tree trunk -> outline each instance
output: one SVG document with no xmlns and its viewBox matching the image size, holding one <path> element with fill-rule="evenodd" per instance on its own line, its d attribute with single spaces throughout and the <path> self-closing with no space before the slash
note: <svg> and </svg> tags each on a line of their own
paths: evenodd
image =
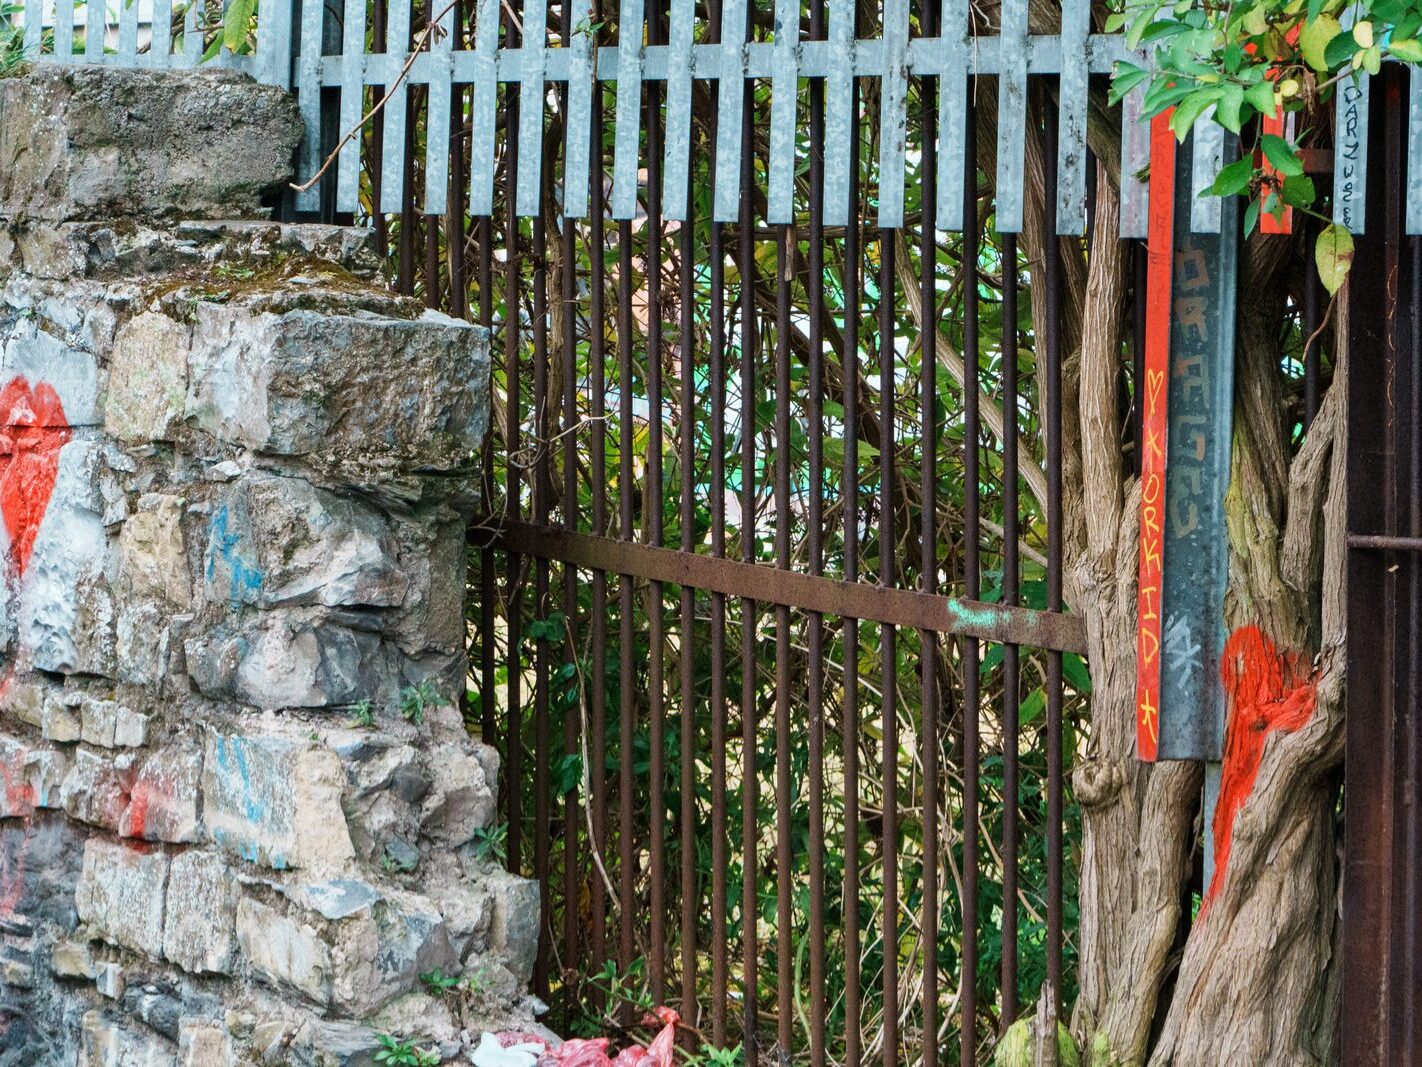
<svg viewBox="0 0 1422 1067">
<path fill-rule="evenodd" d="M 1117 234 L 1117 192 L 1103 174 L 1098 183 L 1096 233 L 1084 269 L 1063 272 L 1078 290 L 1066 303 L 1080 310 L 1064 423 L 1068 601 L 1087 622 L 1093 689 L 1088 753 L 1073 775 L 1084 827 L 1080 865 L 1079 992 L 1072 1024 L 1089 1064 L 1315 1064 L 1335 1061 L 1338 1001 L 1336 832 L 1342 740 L 1345 397 L 1342 352 L 1324 405 L 1297 454 L 1290 459 L 1280 367 L 1285 284 L 1293 247 L 1286 238 L 1254 238 L 1243 257 L 1237 343 L 1234 457 L 1226 504 L 1230 553 L 1226 656 L 1219 666 L 1226 691 L 1226 754 L 1215 824 L 1202 826 L 1203 765 L 1197 762 L 1141 763 L 1134 758 L 1138 486 L 1125 461 L 1118 404 L 1128 267 Z M 1217 872 L 1193 921 L 1185 914 L 1194 852 L 1205 833 L 1213 834 Z M 1040 185 L 1033 187 L 1023 244 L 1030 261 L 1038 261 L 1049 237 Z M 1040 141 L 1029 136 L 1029 165 L 1040 160 Z M 1062 255 L 1081 261 L 1079 245 L 1068 241 Z"/>
</svg>

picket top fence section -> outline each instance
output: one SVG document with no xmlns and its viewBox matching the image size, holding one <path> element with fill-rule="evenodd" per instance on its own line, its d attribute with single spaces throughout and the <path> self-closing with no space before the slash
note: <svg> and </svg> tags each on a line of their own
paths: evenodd
<svg viewBox="0 0 1422 1067">
<path fill-rule="evenodd" d="M 882 82 L 876 225 L 893 229 L 903 224 L 908 78 L 936 77 L 939 85 L 937 221 L 943 231 L 961 229 L 964 209 L 964 119 L 975 75 L 997 77 L 996 229 L 1016 233 L 1022 229 L 1028 79 L 1040 75 L 1059 76 L 1057 233 L 1082 234 L 1086 223 L 1088 77 L 1109 73 L 1120 58 L 1142 63 L 1120 36 L 1090 33 L 1090 0 L 1063 0 L 1060 34 L 1030 34 L 1027 0 L 1003 0 L 999 35 L 971 36 L 968 0 L 940 0 L 942 36 L 910 38 L 908 0 L 884 0 L 883 36 L 859 39 L 854 34 L 855 0 L 830 0 L 827 40 L 799 39 L 800 0 L 775 0 L 775 41 L 746 40 L 746 0 L 724 0 L 717 44 L 699 43 L 694 0 L 671 0 L 668 44 L 649 45 L 625 27 L 645 25 L 645 0 L 620 0 L 618 46 L 595 46 L 589 28 L 590 0 L 570 0 L 574 33 L 557 47 L 548 47 L 547 0 L 522 0 L 523 47 L 499 46 L 500 0 L 476 0 L 473 49 L 454 49 L 453 2 L 434 12 L 441 32 L 428 33 L 411 0 L 389 0 L 383 52 L 368 52 L 365 0 L 346 2 L 337 53 L 323 47 L 329 7 L 313 0 L 264 0 L 256 17 L 256 46 L 245 55 L 222 51 L 205 62 L 244 70 L 260 81 L 295 90 L 306 125 L 298 172 L 304 180 L 321 169 L 322 89 L 338 90 L 341 133 L 355 127 L 371 104 L 366 87 L 394 88 L 380 116 L 384 142 L 378 211 L 399 212 L 405 199 L 407 98 L 410 86 L 428 86 L 423 210 L 432 216 L 447 211 L 450 112 L 456 87 L 472 87 L 468 211 L 489 216 L 494 206 L 498 85 L 519 86 L 515 213 L 538 215 L 543 192 L 542 143 L 551 88 L 564 86 L 569 129 L 589 131 L 595 82 L 616 82 L 610 217 L 629 219 L 638 211 L 643 144 L 640 128 L 643 84 L 665 83 L 662 215 L 671 221 L 687 218 L 693 81 L 741 85 L 748 79 L 772 84 L 766 222 L 793 222 L 795 169 L 802 131 L 798 92 L 802 79 L 822 79 L 826 91 L 825 222 L 834 227 L 850 220 L 849 173 L 854 79 L 878 79 Z M 25 52 L 35 60 L 188 69 L 205 61 L 198 2 L 185 8 L 182 37 L 172 35 L 173 0 L 152 0 L 151 41 L 139 48 L 139 7 L 124 0 L 104 20 L 117 35 L 86 33 L 76 49 L 75 0 L 32 0 L 44 17 L 25 21 Z M 1369 77 L 1362 73 L 1337 91 L 1333 219 L 1356 234 L 1364 228 Z M 1144 86 L 1123 101 L 1121 236 L 1141 239 L 1147 234 L 1150 131 L 1141 114 Z M 741 212 L 741 92 L 719 93 L 712 218 L 733 222 Z M 1220 232 L 1220 200 L 1206 194 L 1226 159 L 1224 130 L 1206 118 L 1191 139 L 1191 229 L 1202 234 Z M 590 137 L 568 137 L 559 190 L 563 217 L 586 217 L 592 161 Z M 1408 233 L 1422 233 L 1422 78 L 1414 78 L 1408 152 Z M 353 137 L 321 181 L 335 181 L 337 211 L 359 209 L 360 145 Z M 316 209 L 322 196 L 320 183 L 297 195 L 298 210 Z M 42 36 L 41 25 L 53 27 L 52 45 Z"/>
</svg>

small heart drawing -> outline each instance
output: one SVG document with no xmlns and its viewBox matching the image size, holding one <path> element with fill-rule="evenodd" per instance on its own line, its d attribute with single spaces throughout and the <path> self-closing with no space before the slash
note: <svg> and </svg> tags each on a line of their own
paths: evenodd
<svg viewBox="0 0 1422 1067">
<path fill-rule="evenodd" d="M 40 525 L 49 505 L 58 474 L 60 451 L 71 438 L 60 398 L 52 386 L 42 382 L 34 387 L 21 375 L 10 379 L 0 391 L 0 510 L 9 538 L 9 561 L 17 577 L 23 576 L 29 562 Z"/>
</svg>

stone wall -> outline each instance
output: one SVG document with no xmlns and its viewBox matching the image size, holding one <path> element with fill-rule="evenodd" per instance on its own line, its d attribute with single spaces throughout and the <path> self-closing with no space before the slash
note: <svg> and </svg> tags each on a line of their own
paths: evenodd
<svg viewBox="0 0 1422 1067">
<path fill-rule="evenodd" d="M 225 72 L 161 74 L 48 67 L 0 84 L 0 836 L 0 1065 L 370 1063 L 379 1034 L 415 1035 L 459 1059 L 472 1031 L 531 1026 L 527 984 L 537 923 L 537 887 L 501 873 L 494 855 L 496 754 L 470 739 L 450 698 L 464 687 L 464 521 L 473 502 L 473 459 L 489 419 L 487 334 L 384 291 L 364 230 L 272 223 L 262 201 L 285 179 L 300 122 L 286 96 Z M 467 979 L 456 993 L 438 994 L 419 978 L 429 972 Z"/>
</svg>

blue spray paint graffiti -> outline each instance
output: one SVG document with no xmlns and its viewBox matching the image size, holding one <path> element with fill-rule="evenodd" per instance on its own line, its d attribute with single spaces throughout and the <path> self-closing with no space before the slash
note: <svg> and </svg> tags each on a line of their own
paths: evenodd
<svg viewBox="0 0 1422 1067">
<path fill-rule="evenodd" d="M 262 571 L 244 557 L 240 550 L 242 538 L 240 532 L 233 532 L 228 506 L 223 503 L 214 513 L 210 523 L 209 540 L 205 563 L 206 578 L 209 583 L 215 582 L 219 561 L 229 575 L 229 602 L 234 609 L 242 603 L 252 601 L 261 589 L 263 581 Z"/>
<path fill-rule="evenodd" d="M 215 737 L 214 754 L 228 790 L 235 793 L 240 788 L 240 797 L 232 798 L 241 804 L 248 825 L 246 834 L 234 835 L 221 828 L 213 828 L 213 836 L 218 844 L 231 848 L 251 863 L 261 862 L 259 839 L 267 823 L 270 810 L 270 799 L 254 788 L 245 742 L 241 737 Z M 284 854 L 274 849 L 269 857 L 269 865 L 279 871 L 287 866 Z"/>
</svg>

